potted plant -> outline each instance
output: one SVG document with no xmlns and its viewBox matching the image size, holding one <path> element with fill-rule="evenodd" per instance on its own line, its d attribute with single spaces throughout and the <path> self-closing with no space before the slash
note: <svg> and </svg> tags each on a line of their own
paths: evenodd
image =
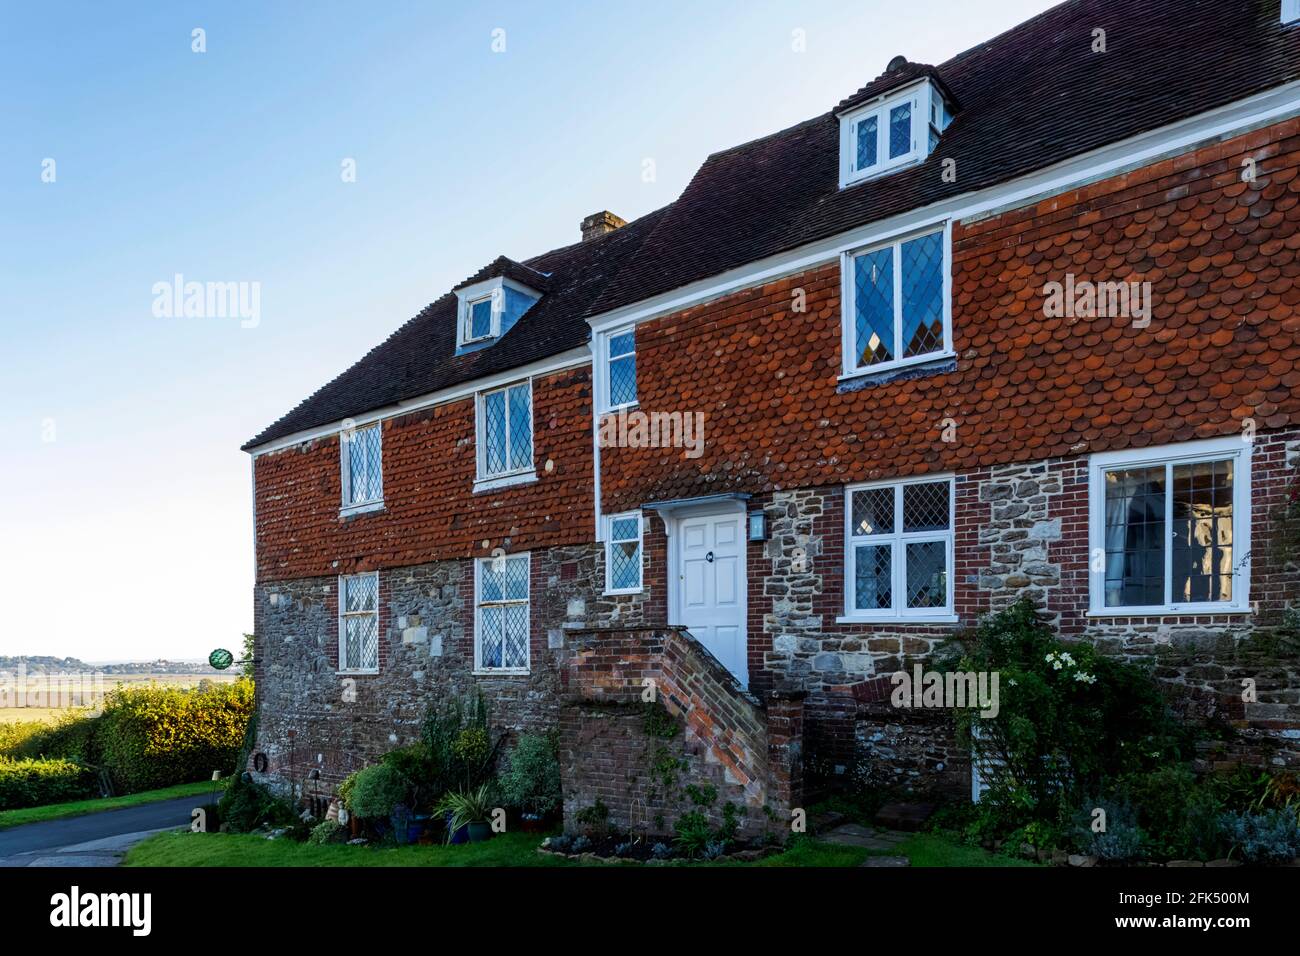
<svg viewBox="0 0 1300 956">
<path fill-rule="evenodd" d="M 518 808 L 521 814 L 522 828 L 527 832 L 538 832 L 545 829 L 547 819 L 560 807 L 562 795 L 556 736 L 553 732 L 546 734 L 522 734 L 509 754 L 507 765 L 501 775 L 500 782 L 503 798 L 508 805 Z"/>
<path fill-rule="evenodd" d="M 439 803 L 437 811 L 448 814 L 449 843 L 458 842 L 455 838 L 461 829 L 465 830 L 470 842 L 482 842 L 493 836 L 490 820 L 494 807 L 494 803 L 491 783 L 484 783 L 476 789 L 447 793 Z"/>
</svg>

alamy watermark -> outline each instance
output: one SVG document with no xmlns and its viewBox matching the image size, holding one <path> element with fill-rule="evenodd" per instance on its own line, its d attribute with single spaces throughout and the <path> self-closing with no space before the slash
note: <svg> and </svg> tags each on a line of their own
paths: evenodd
<svg viewBox="0 0 1300 956">
<path fill-rule="evenodd" d="M 60 709 L 99 706 L 105 695 L 103 672 L 77 673 L 28 673 L 26 665 L 20 663 L 15 670 L 0 670 L 0 708 L 37 708 Z"/>
<path fill-rule="evenodd" d="M 685 448 L 685 457 L 691 459 L 699 458 L 704 452 L 704 412 L 644 412 L 638 409 L 622 409 L 604 416 L 600 424 L 598 439 L 600 448 Z"/>
<path fill-rule="evenodd" d="M 911 673 L 899 670 L 891 675 L 891 683 L 895 686 L 890 698 L 892 706 L 902 709 L 919 708 L 979 708 L 981 718 L 995 719 L 1000 709 L 998 672 L 951 671 L 947 672 L 927 671 L 918 662 Z"/>
<path fill-rule="evenodd" d="M 165 280 L 154 283 L 151 290 L 153 297 L 152 314 L 158 318 L 239 318 L 241 328 L 256 328 L 260 323 L 260 282 L 254 281 L 205 282 L 186 281 L 183 275 L 178 273 L 169 281 Z"/>
<path fill-rule="evenodd" d="M 1132 318 L 1134 328 L 1145 328 L 1151 322 L 1151 285 L 1150 281 L 1134 282 L 1097 282 L 1076 279 L 1073 273 L 1066 273 L 1064 282 L 1050 281 L 1043 286 L 1045 317 L 1096 318 L 1115 317 Z"/>
</svg>

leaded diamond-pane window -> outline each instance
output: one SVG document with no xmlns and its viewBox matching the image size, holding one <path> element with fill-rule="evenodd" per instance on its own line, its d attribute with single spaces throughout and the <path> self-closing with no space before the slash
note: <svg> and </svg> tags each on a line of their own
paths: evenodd
<svg viewBox="0 0 1300 956">
<path fill-rule="evenodd" d="M 846 582 L 847 614 L 878 618 L 932 617 L 952 612 L 953 603 L 949 583 L 953 539 L 951 512 L 952 483 L 950 479 L 914 481 L 847 489 L 847 545 Z"/>
<path fill-rule="evenodd" d="M 492 333 L 492 321 L 493 299 L 491 295 L 469 303 L 469 334 L 468 339 L 473 340 L 490 337 Z"/>
<path fill-rule="evenodd" d="M 947 604 L 947 543 L 943 541 L 929 541 L 906 544 L 907 608 L 944 608 Z"/>
<path fill-rule="evenodd" d="M 641 590 L 641 557 L 642 545 L 641 516 L 639 512 L 610 516 L 606 548 L 607 572 L 607 590 L 612 591 L 632 592 Z"/>
<path fill-rule="evenodd" d="M 855 257 L 855 275 L 856 337 L 858 366 L 868 366 L 894 359 L 894 304 L 893 255 L 892 247 Z"/>
<path fill-rule="evenodd" d="M 889 158 L 895 158 L 909 153 L 912 147 L 911 130 L 911 119 L 912 115 L 910 103 L 904 103 L 890 110 L 889 131 Z"/>
<path fill-rule="evenodd" d="M 943 530 L 949 528 L 950 518 L 949 495 L 951 484 L 946 481 L 907 484 L 903 486 L 903 532 Z"/>
<path fill-rule="evenodd" d="M 878 153 L 878 134 L 879 117 L 873 115 L 858 122 L 856 128 L 856 169 L 861 170 L 868 169 L 876 164 Z"/>
<path fill-rule="evenodd" d="M 891 487 L 865 489 L 852 492 L 852 517 L 851 530 L 854 535 L 863 535 L 888 534 L 894 530 L 894 504 L 895 494 Z"/>
<path fill-rule="evenodd" d="M 902 344 L 904 357 L 911 357 L 941 350 L 943 346 L 943 233 L 932 233 L 902 244 Z"/>
<path fill-rule="evenodd" d="M 378 573 L 339 577 L 339 671 L 378 671 L 379 627 Z"/>
<path fill-rule="evenodd" d="M 854 606 L 857 610 L 866 611 L 889 610 L 892 606 L 892 549 L 890 545 L 872 545 L 855 547 Z"/>
<path fill-rule="evenodd" d="M 382 482 L 381 427 L 379 422 L 365 427 L 343 432 L 341 436 L 343 468 L 343 507 L 349 507 L 381 501 L 383 496 Z"/>
<path fill-rule="evenodd" d="M 529 663 L 529 555 L 501 555 L 477 560 L 476 650 L 479 670 L 527 670 Z"/>
<path fill-rule="evenodd" d="M 480 409 L 481 422 L 480 435 L 482 446 L 480 454 L 480 477 L 487 478 L 519 473 L 531 469 L 533 456 L 531 386 L 526 382 L 482 395 Z"/>
<path fill-rule="evenodd" d="M 637 400 L 635 334 L 633 329 L 611 336 L 608 341 L 609 406 L 613 408 L 633 403 Z"/>
<path fill-rule="evenodd" d="M 947 313 L 945 272 L 946 263 L 944 230 L 938 231 L 851 255 L 852 282 L 847 294 L 851 301 L 853 321 L 853 361 L 848 370 L 869 368 L 907 359 L 914 359 L 941 353 L 945 350 Z"/>
</svg>

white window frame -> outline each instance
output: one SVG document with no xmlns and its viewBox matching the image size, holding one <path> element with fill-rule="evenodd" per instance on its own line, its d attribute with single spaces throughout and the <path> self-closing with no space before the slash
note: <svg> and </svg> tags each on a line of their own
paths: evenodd
<svg viewBox="0 0 1300 956">
<path fill-rule="evenodd" d="M 501 336 L 507 287 L 532 299 L 535 304 L 542 294 L 520 283 L 498 276 L 457 290 L 458 307 L 457 320 L 457 346 L 462 347 L 493 341 Z M 471 333 L 471 308 L 474 304 L 490 298 L 492 304 L 490 334 L 474 337 Z"/>
<path fill-rule="evenodd" d="M 951 112 L 938 89 L 926 78 L 895 91 L 885 94 L 840 115 L 840 188 L 845 187 L 890 173 L 904 167 L 922 162 L 930 153 L 929 133 L 932 127 L 939 134 L 946 126 L 945 117 L 951 119 Z M 891 110 L 904 103 L 911 105 L 911 149 L 898 157 L 889 158 L 889 121 Z M 877 119 L 877 160 L 873 165 L 861 169 L 857 168 L 857 129 L 860 123 L 873 117 Z"/>
<path fill-rule="evenodd" d="M 638 510 L 605 516 L 605 590 L 605 595 L 634 594 L 641 593 L 644 588 L 644 519 L 642 511 Z M 611 552 L 615 544 L 631 542 L 631 538 L 614 539 L 613 534 L 613 525 L 616 520 L 636 519 L 637 531 L 636 537 L 638 558 L 638 584 L 631 588 L 614 588 L 612 581 L 612 567 Z"/>
<path fill-rule="evenodd" d="M 533 389 L 533 381 L 531 377 L 476 393 L 476 477 L 474 491 L 490 490 L 536 480 L 536 413 Z M 525 466 L 490 474 L 487 469 L 486 423 L 485 402 L 488 396 L 501 392 L 506 392 L 521 385 L 526 385 L 528 389 L 530 414 L 530 442 L 532 453 L 529 463 Z M 510 449 L 510 426 L 509 399 L 507 395 L 505 423 L 507 457 Z"/>
<path fill-rule="evenodd" d="M 338 606 L 337 624 L 338 674 L 378 674 L 382 639 L 380 632 L 380 616 L 381 602 L 379 574 L 375 571 L 349 575 L 339 575 L 338 580 L 337 602 Z M 376 650 L 376 666 L 370 669 L 349 666 L 345 656 L 346 642 L 346 619 L 353 617 L 371 617 L 375 618 Z M 374 612 L 346 612 L 346 581 L 372 577 L 375 582 L 376 602 Z"/>
<path fill-rule="evenodd" d="M 531 619 L 531 552 L 524 552 L 500 556 L 474 558 L 474 590 L 473 597 L 474 619 L 474 652 L 473 673 L 477 675 L 508 676 L 523 676 L 531 673 L 531 644 L 532 640 Z M 522 600 L 505 600 L 489 602 L 489 606 L 523 605 L 525 609 L 525 639 L 526 663 L 522 668 L 489 668 L 482 665 L 482 635 L 481 612 L 484 605 L 481 598 L 482 567 L 484 563 L 496 560 L 521 559 L 525 560 L 526 572 L 525 579 L 528 583 L 528 596 Z"/>
<path fill-rule="evenodd" d="M 610 370 L 614 360 L 631 355 L 635 363 L 637 352 L 635 337 L 636 325 L 628 325 L 602 334 L 600 347 L 602 358 L 600 365 L 600 381 L 596 383 L 600 390 L 601 400 L 599 404 L 601 414 L 637 407 L 639 403 L 639 381 L 637 381 L 637 397 L 630 401 L 616 404 L 612 402 L 612 375 Z M 612 353 L 613 339 L 631 333 L 633 337 L 632 351 L 621 352 L 616 355 Z"/>
<path fill-rule="evenodd" d="M 383 430 L 381 420 L 371 424 L 342 429 L 339 434 L 341 481 L 341 495 L 340 514 L 345 515 L 380 510 L 384 507 L 383 483 Z M 351 501 L 352 491 L 350 469 L 350 456 L 356 434 L 374 428 L 378 437 L 379 459 L 379 493 L 377 497 L 362 501 Z"/>
<path fill-rule="evenodd" d="M 1089 615 L 1100 617 L 1132 617 L 1174 615 L 1236 614 L 1249 613 L 1251 530 L 1251 461 L 1253 444 L 1237 435 L 1229 437 L 1093 455 L 1089 460 Z M 1172 585 L 1173 537 L 1171 468 L 1175 465 L 1233 459 L 1233 600 L 1229 602 L 1168 602 Z M 1159 605 L 1109 607 L 1105 606 L 1105 472 L 1119 468 L 1149 467 L 1159 465 L 1166 466 L 1165 527 L 1165 592 L 1167 603 Z"/>
<path fill-rule="evenodd" d="M 854 484 L 844 488 L 844 615 L 836 620 L 841 623 L 893 621 L 898 622 L 956 622 L 955 603 L 956 577 L 954 566 L 955 543 L 956 488 L 954 476 L 950 473 Z M 906 603 L 906 544 L 945 539 L 948 582 L 946 607 L 940 608 L 907 608 Z M 860 610 L 855 607 L 856 547 L 860 544 L 891 544 L 891 589 L 894 605 L 890 610 Z M 927 531 L 903 532 L 903 488 L 909 485 L 934 483 L 947 482 L 949 490 L 949 528 L 945 531 Z M 852 534 L 852 497 L 855 492 L 881 488 L 894 488 L 894 531 L 888 534 L 861 536 Z"/>
<path fill-rule="evenodd" d="M 499 336 L 504 295 L 499 287 L 490 292 L 465 299 L 463 303 L 459 345 L 465 345 L 492 340 Z M 472 330 L 472 319 L 474 306 L 485 301 L 490 303 L 489 329 L 486 334 L 475 336 Z"/>
<path fill-rule="evenodd" d="M 952 311 L 952 223 L 950 219 L 939 225 L 934 224 L 880 241 L 864 244 L 841 254 L 841 326 L 842 380 L 874 375 L 892 370 L 954 358 Z M 857 365 L 856 320 L 856 285 L 854 279 L 854 265 L 856 258 L 888 248 L 893 248 L 894 304 L 894 351 L 896 355 L 902 350 L 902 246 L 906 242 L 942 231 L 942 300 L 943 342 L 939 350 L 916 356 L 898 357 L 890 361 L 864 366 Z"/>
</svg>

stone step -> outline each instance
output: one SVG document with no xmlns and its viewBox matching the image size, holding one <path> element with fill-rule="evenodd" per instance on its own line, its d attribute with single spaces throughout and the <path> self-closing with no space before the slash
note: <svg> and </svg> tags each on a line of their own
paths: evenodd
<svg viewBox="0 0 1300 956">
<path fill-rule="evenodd" d="M 874 822 L 881 827 L 909 832 L 920 831 L 935 809 L 935 805 L 930 803 L 891 803 L 882 806 L 874 818 Z"/>
</svg>

